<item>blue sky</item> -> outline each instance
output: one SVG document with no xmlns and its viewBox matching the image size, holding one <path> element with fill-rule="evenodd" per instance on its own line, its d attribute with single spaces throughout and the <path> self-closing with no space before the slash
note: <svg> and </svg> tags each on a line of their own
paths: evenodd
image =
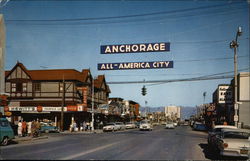
<svg viewBox="0 0 250 161">
<path fill-rule="evenodd" d="M 137 0 L 139 1 L 125 0 L 118 1 L 112 0 L 105 1 L 97 0 L 92 1 L 68 0 L 36 0 L 32 1 L 26 0 L 11 0 L 0 9 L 5 19 L 7 40 L 6 45 L 6 70 L 10 70 L 19 60 L 29 69 L 45 69 L 40 66 L 45 66 L 49 69 L 76 69 L 80 71 L 86 68 L 90 68 L 93 76 L 105 74 L 107 82 L 126 81 L 163 80 L 189 78 L 225 72 L 233 71 L 233 50 L 229 48 L 229 44 L 235 37 L 239 25 L 243 28 L 243 35 L 239 38 L 238 63 L 238 69 L 248 69 L 242 71 L 249 71 L 249 4 L 246 0 L 238 1 L 231 0 L 205 1 L 194 0 L 182 1 L 165 0 L 149 1 Z M 205 103 L 212 102 L 212 94 L 219 84 L 230 83 L 230 79 L 168 83 L 157 85 L 145 84 L 147 88 L 147 96 L 141 96 L 141 89 L 144 84 L 110 84 L 111 93 L 110 97 L 117 97 L 137 101 L 143 106 L 146 99 L 149 106 L 157 107 L 170 105 L 193 106 L 203 104 L 203 92 L 207 93 Z M 170 42 L 170 52 L 136 53 L 109 55 L 100 54 L 100 46 L 114 44 L 153 43 L 156 42 Z M 162 69 L 107 71 L 97 71 L 97 63 L 135 62 L 148 61 L 170 61 L 174 61 L 174 68 Z"/>
</svg>

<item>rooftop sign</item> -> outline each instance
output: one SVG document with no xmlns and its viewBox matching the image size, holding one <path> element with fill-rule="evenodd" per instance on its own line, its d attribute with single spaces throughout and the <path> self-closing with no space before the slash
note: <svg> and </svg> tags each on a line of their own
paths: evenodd
<svg viewBox="0 0 250 161">
<path fill-rule="evenodd" d="M 102 45 L 100 49 L 101 50 L 101 54 L 111 54 L 126 53 L 130 53 L 147 52 L 159 52 L 170 51 L 170 43 L 168 42 L 162 42 L 160 43 L 150 43 L 134 44 L 130 44 L 112 45 Z"/>
<path fill-rule="evenodd" d="M 173 68 L 173 61 L 157 61 L 153 62 L 133 62 L 111 63 L 99 63 L 98 66 L 98 70 L 121 70 L 138 69 L 148 69 L 165 68 Z"/>
</svg>

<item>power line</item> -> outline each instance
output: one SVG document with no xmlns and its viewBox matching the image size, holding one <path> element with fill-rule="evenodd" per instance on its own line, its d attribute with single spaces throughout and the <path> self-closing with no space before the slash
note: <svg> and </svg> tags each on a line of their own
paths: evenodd
<svg viewBox="0 0 250 161">
<path fill-rule="evenodd" d="M 134 18 L 150 16 L 162 15 L 169 14 L 181 13 L 185 12 L 192 11 L 192 12 L 198 10 L 211 9 L 220 7 L 224 7 L 228 5 L 225 4 L 220 5 L 206 6 L 205 6 L 193 8 L 183 9 L 179 10 L 167 11 L 150 13 L 138 14 L 131 15 L 117 16 L 100 17 L 86 18 L 79 18 L 61 19 L 39 19 L 41 20 L 33 19 L 6 19 L 6 22 L 70 22 L 81 21 L 106 20 L 122 19 L 127 18 Z M 229 5 L 234 4 L 240 4 L 238 3 L 232 3 Z"/>
<path fill-rule="evenodd" d="M 232 78 L 235 76 L 233 75 L 223 75 L 221 74 L 226 74 L 234 72 L 235 71 L 230 71 L 228 72 L 219 73 L 208 75 L 207 75 L 199 77 L 189 78 L 180 79 L 164 80 L 156 80 L 140 81 L 123 81 L 111 82 L 107 82 L 107 84 L 141 84 L 145 83 L 143 84 L 154 83 L 167 83 L 176 82 L 193 81 L 205 80 L 222 79 Z M 247 68 L 243 69 L 237 70 L 240 71 L 248 70 L 250 68 Z M 160 85 L 158 84 L 150 84 L 153 85 Z"/>
</svg>

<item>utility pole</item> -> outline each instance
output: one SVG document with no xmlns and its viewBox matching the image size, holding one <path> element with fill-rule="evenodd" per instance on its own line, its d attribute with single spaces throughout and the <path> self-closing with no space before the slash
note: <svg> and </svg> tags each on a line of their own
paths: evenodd
<svg viewBox="0 0 250 161">
<path fill-rule="evenodd" d="M 60 122 L 61 127 L 61 131 L 63 131 L 64 127 L 64 113 L 65 99 L 65 83 L 64 74 L 63 77 L 63 86 L 62 93 L 63 91 L 62 96 L 62 100 L 61 115 L 61 124 Z"/>
<path fill-rule="evenodd" d="M 91 130 L 94 131 L 94 80 L 93 78 L 92 85 L 92 117 L 91 126 Z"/>
<path fill-rule="evenodd" d="M 237 31 L 235 40 L 233 40 L 230 44 L 230 48 L 234 48 L 234 106 L 235 114 L 234 116 L 235 126 L 238 127 L 239 115 L 238 98 L 238 88 L 237 69 L 238 64 L 237 63 L 237 49 L 239 45 L 237 41 L 239 36 L 243 35 L 242 34 L 242 32 L 241 27 L 238 27 L 238 31 Z"/>
</svg>

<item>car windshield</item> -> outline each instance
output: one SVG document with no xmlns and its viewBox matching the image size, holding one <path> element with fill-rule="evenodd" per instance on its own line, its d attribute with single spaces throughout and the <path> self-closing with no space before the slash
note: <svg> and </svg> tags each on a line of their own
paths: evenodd
<svg viewBox="0 0 250 161">
<path fill-rule="evenodd" d="M 141 124 L 147 124 L 149 122 L 145 121 L 141 121 Z"/>
<path fill-rule="evenodd" d="M 107 126 L 114 125 L 114 123 L 109 123 L 107 124 L 105 125 Z"/>
<path fill-rule="evenodd" d="M 224 134 L 224 138 L 240 139 L 248 139 L 248 138 L 250 135 L 250 133 L 242 132 L 227 132 L 225 133 Z"/>
</svg>

